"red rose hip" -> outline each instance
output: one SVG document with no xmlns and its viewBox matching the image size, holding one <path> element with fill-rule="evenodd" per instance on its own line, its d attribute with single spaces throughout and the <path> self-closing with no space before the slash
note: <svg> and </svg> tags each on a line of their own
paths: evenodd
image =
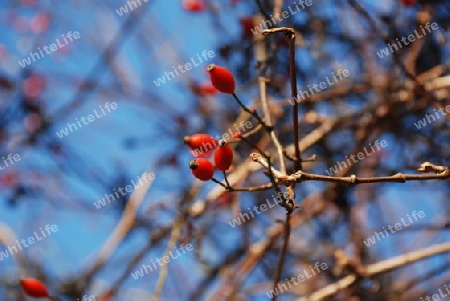
<svg viewBox="0 0 450 301">
<path fill-rule="evenodd" d="M 205 156 L 209 155 L 211 151 L 215 149 L 217 146 L 217 141 L 211 136 L 207 134 L 203 134 L 199 133 L 201 134 L 195 134 L 191 136 L 188 136 L 184 137 L 184 142 L 193 150 L 195 150 L 195 155 L 193 151 L 194 156 Z"/>
<path fill-rule="evenodd" d="M 202 12 L 204 9 L 205 11 L 206 6 L 203 0 L 183 0 L 183 7 L 187 10 L 191 12 Z"/>
<path fill-rule="evenodd" d="M 233 76 L 231 72 L 227 69 L 223 67 L 218 66 L 214 64 L 210 64 L 207 68 L 211 81 L 211 82 L 216 89 L 223 93 L 233 94 L 235 90 L 235 81 Z"/>
<path fill-rule="evenodd" d="M 218 149 L 215 151 L 214 156 L 214 161 L 216 165 L 216 166 L 219 170 L 224 171 L 228 170 L 231 165 L 232 165 L 233 159 L 233 151 L 229 145 L 227 144 L 225 140 L 220 140 Z"/>
<path fill-rule="evenodd" d="M 198 179 L 202 180 L 203 181 L 208 181 L 212 179 L 214 172 L 214 168 L 212 164 L 209 160 L 202 158 L 197 158 L 197 159 L 190 161 L 189 166 L 191 170 L 193 175 Z"/>
<path fill-rule="evenodd" d="M 44 284 L 40 281 L 36 279 L 30 278 L 24 278 L 20 279 L 20 284 L 23 289 L 24 293 L 28 296 L 38 298 L 46 298 L 50 297 L 46 288 Z"/>
</svg>

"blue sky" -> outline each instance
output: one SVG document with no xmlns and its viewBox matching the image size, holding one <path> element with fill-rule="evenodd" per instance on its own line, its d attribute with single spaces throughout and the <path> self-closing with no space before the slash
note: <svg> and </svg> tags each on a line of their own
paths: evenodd
<svg viewBox="0 0 450 301">
<path fill-rule="evenodd" d="M 51 277 L 50 286 L 80 272 L 102 245 L 117 223 L 120 208 L 117 203 L 97 210 L 93 203 L 120 185 L 124 186 L 144 172 L 153 172 L 156 178 L 139 211 L 139 217 L 146 219 L 148 207 L 168 201 L 168 209 L 151 218 L 150 228 L 171 222 L 175 215 L 169 208 L 182 196 L 182 188 L 193 183 L 189 169 L 183 168 L 191 158 L 190 153 L 180 154 L 183 136 L 206 128 L 213 136 L 226 132 L 223 125 L 228 113 L 236 113 L 237 106 L 228 95 L 220 95 L 205 104 L 193 96 L 186 83 L 209 81 L 205 69 L 210 62 L 227 65 L 237 74 L 242 71 L 233 69 L 235 63 L 243 58 L 233 57 L 228 63 L 219 56 L 218 46 L 240 35 L 238 18 L 255 10 L 242 2 L 232 9 L 226 1 L 217 1 L 217 15 L 202 13 L 187 13 L 177 1 L 150 1 L 139 6 L 139 16 L 130 13 L 119 16 L 115 11 L 127 2 L 115 0 L 106 4 L 80 0 L 67 2 L 41 1 L 28 9 L 9 0 L 0 3 L 0 47 L 7 55 L 0 55 L 0 76 L 12 79 L 18 85 L 13 91 L 0 91 L 0 111 L 3 116 L 14 116 L 7 128 L 7 139 L 0 144 L 0 156 L 18 153 L 22 159 L 4 172 L 18 172 L 20 184 L 36 188 L 20 199 L 14 207 L 8 204 L 13 189 L 0 189 L 0 221 L 11 227 L 19 238 L 27 238 L 37 229 L 48 224 L 56 224 L 59 230 L 40 243 L 29 247 L 26 252 L 40 262 Z M 421 222 L 431 224 L 437 220 L 445 220 L 444 204 L 446 196 L 440 182 L 378 185 L 376 203 L 368 204 L 366 219 L 382 212 L 386 223 L 394 223 L 413 210 L 423 210 L 427 216 Z M 25 116 L 20 113 L 23 97 L 22 84 L 28 73 L 45 78 L 45 88 L 39 98 L 34 100 L 53 119 L 49 130 L 38 144 L 23 143 L 26 136 L 23 125 Z M 99 287 L 116 279 L 127 258 L 138 252 L 148 239 L 148 232 L 138 229 L 113 254 L 112 262 L 95 277 Z M 320 57 L 314 52 L 315 42 L 308 39 L 297 55 L 298 64 L 310 72 L 307 81 L 299 80 L 299 89 L 330 74 L 334 66 L 314 71 Z M 39 47 L 54 43 L 56 39 L 70 31 L 80 32 L 80 38 L 67 45 L 68 53 L 59 51 L 47 55 L 24 69 L 17 63 Z M 202 274 L 201 268 L 193 254 L 187 254 L 169 266 L 175 278 L 187 277 L 188 288 L 195 287 Z M 152 82 L 177 65 L 189 62 L 204 50 L 215 52 L 216 57 L 159 87 Z M 60 139 L 55 133 L 76 120 L 91 113 L 107 102 L 117 102 L 117 109 Z M 323 51 L 330 54 L 353 74 L 359 74 L 358 65 L 338 41 L 331 40 L 324 44 Z M 319 14 L 336 20 L 336 31 L 346 31 L 353 36 L 363 35 L 351 18 L 344 20 L 337 14 L 334 5 L 329 5 L 320 10 Z M 128 278 L 120 294 L 138 294 L 156 285 L 156 275 L 149 275 L 137 281 Z M 397 165 L 397 156 L 403 155 L 395 137 L 386 135 L 380 138 L 388 141 L 386 163 L 395 170 L 413 172 L 413 168 L 405 169 Z M 37 34 L 31 30 L 30 21 L 38 14 L 48 14 L 50 23 L 46 31 Z M 373 247 L 387 257 L 397 254 L 391 237 Z M 153 248 L 136 268 L 162 254 L 168 242 L 164 241 Z M 241 234 L 225 232 L 222 249 L 231 248 L 240 242 Z M 218 258 L 216 241 L 207 240 L 204 256 L 215 262 Z M 257 94 L 248 83 L 238 83 L 238 91 L 249 100 Z M 390 11 L 392 1 L 384 0 L 372 5 L 371 12 Z M 120 36 L 118 49 L 106 61 L 102 61 L 108 45 Z M 216 216 L 220 227 L 228 227 L 227 221 L 232 217 L 230 209 Z M 162 162 L 175 153 L 181 165 L 161 168 Z M 87 78 L 97 86 L 91 91 L 80 93 L 80 84 Z M 341 107 L 347 110 L 361 107 L 361 99 L 351 99 Z M 15 261 L 11 257 L 0 262 L 0 270 L 13 268 Z M 411 239 L 417 234 L 401 233 L 402 242 L 418 247 Z M 304 192 L 323 189 L 320 183 L 305 183 Z M 367 223 L 369 234 L 383 226 L 375 219 Z M 258 269 L 249 280 L 249 284 L 257 283 L 263 272 Z M 200 199 L 216 184 L 209 183 L 201 188 Z M 17 275 L 4 273 L 0 283 L 12 281 Z M 206 105 L 206 116 L 194 114 L 201 104 Z M 318 108 L 323 115 L 333 112 L 327 104 Z M 48 144 L 58 144 L 62 153 L 49 151 Z M 257 227 L 251 237 L 255 241 L 264 234 Z M 317 162 L 317 172 L 324 174 L 326 163 Z M 342 133 L 333 139 L 340 143 L 350 136 Z M 132 27 L 123 30 L 130 18 L 137 18 Z M 448 235 L 440 232 L 435 241 L 444 241 Z M 216 30 L 215 24 L 227 25 L 225 32 Z M 243 194 L 244 205 L 256 201 Z M 210 126 L 210 115 L 220 125 Z M 185 118 L 186 124 L 177 124 L 178 117 Z M 34 275 L 32 268 L 19 272 Z M 74 101 L 78 104 L 75 108 L 66 109 Z M 303 17 L 299 14 L 294 17 L 299 23 Z M 373 1 L 363 1 L 370 6 Z M 333 160 L 345 160 L 337 156 Z"/>
</svg>

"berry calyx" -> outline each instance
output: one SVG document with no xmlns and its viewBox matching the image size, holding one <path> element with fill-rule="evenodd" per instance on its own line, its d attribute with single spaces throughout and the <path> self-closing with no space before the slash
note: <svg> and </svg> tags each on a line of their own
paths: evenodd
<svg viewBox="0 0 450 301">
<path fill-rule="evenodd" d="M 207 70 L 209 74 L 211 82 L 216 89 L 223 93 L 233 94 L 235 90 L 235 82 L 234 77 L 231 72 L 227 69 L 223 67 L 218 66 L 214 64 L 210 64 L 209 66 L 208 64 Z"/>
<path fill-rule="evenodd" d="M 48 298 L 50 297 L 46 287 L 45 286 L 42 282 L 36 279 L 32 278 L 23 278 L 21 279 L 20 280 L 20 284 L 24 292 L 27 296 L 38 298 Z"/>
<path fill-rule="evenodd" d="M 201 134 L 195 134 L 191 136 L 186 136 L 184 137 L 184 141 L 194 152 L 191 153 L 196 157 L 199 156 L 205 156 L 209 155 L 211 151 L 215 149 L 217 146 L 217 141 L 211 136 L 207 134 L 203 134 L 199 133 Z"/>
<path fill-rule="evenodd" d="M 190 160 L 189 166 L 191 170 L 193 175 L 198 179 L 202 180 L 203 181 L 208 181 L 212 179 L 213 177 L 214 172 L 214 168 L 212 164 L 209 160 L 202 158 L 198 158 L 191 161 Z"/>
<path fill-rule="evenodd" d="M 217 150 L 215 151 L 214 156 L 214 161 L 216 166 L 219 170 L 224 171 L 228 170 L 232 164 L 233 160 L 233 151 L 226 141 L 222 139 L 222 140 L 219 141 L 219 146 Z"/>
</svg>

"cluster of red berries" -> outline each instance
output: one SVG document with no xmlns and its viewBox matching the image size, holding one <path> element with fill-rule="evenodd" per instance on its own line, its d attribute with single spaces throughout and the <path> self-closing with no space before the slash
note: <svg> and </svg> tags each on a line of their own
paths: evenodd
<svg viewBox="0 0 450 301">
<path fill-rule="evenodd" d="M 214 64 L 210 64 L 207 69 L 212 85 L 220 92 L 229 94 L 233 94 L 235 90 L 235 81 L 231 72 L 225 68 Z M 233 151 L 225 140 L 221 139 L 219 142 L 219 146 L 214 153 L 214 161 L 216 168 L 224 172 L 229 169 L 233 161 Z M 213 164 L 207 158 L 198 158 L 191 161 L 189 165 L 193 175 L 197 178 L 203 181 L 208 181 L 213 178 L 214 170 Z M 207 134 L 196 134 L 185 138 L 185 141 L 192 150 L 198 149 L 205 145 L 210 145 L 217 146 L 216 140 L 211 136 Z"/>
<path fill-rule="evenodd" d="M 221 139 L 218 144 L 219 146 L 215 151 L 213 156 L 215 165 L 218 170 L 224 171 L 228 170 L 232 164 L 233 160 L 233 151 L 226 141 Z M 193 175 L 197 178 L 203 181 L 210 181 L 213 177 L 214 171 L 214 167 L 212 163 L 206 158 L 197 158 L 189 162 L 189 166 L 191 170 Z M 191 149 L 196 149 L 200 147 L 206 143 L 210 143 L 216 146 L 217 144 L 215 139 L 211 136 L 207 134 L 196 134 L 185 138 L 185 141 Z M 206 155 L 210 153 L 208 152 Z"/>
</svg>

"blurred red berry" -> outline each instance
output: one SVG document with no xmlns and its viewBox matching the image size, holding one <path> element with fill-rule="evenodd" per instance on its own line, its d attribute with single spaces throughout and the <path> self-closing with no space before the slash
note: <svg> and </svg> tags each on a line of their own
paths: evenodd
<svg viewBox="0 0 450 301">
<path fill-rule="evenodd" d="M 416 1 L 417 0 L 402 0 L 403 4 L 407 6 L 411 6 L 415 5 Z"/>
<path fill-rule="evenodd" d="M 178 159 L 176 154 L 169 154 L 167 155 L 165 160 L 163 160 L 164 164 L 166 164 L 170 166 L 177 166 L 178 164 Z"/>
<path fill-rule="evenodd" d="M 33 99 L 35 99 L 39 97 L 43 91 L 45 87 L 45 80 L 42 76 L 36 75 L 32 75 L 25 80 L 22 87 L 24 95 L 28 98 Z"/>
<path fill-rule="evenodd" d="M 191 12 L 201 12 L 205 10 L 206 6 L 203 0 L 183 0 L 183 8 Z"/>
<path fill-rule="evenodd" d="M 253 17 L 249 16 L 245 17 L 240 18 L 240 22 L 242 30 L 242 34 L 243 38 L 250 38 L 254 35 L 253 34 L 252 30 L 255 26 L 253 19 Z"/>
<path fill-rule="evenodd" d="M 228 191 L 224 191 L 221 195 L 218 196 L 216 200 L 212 203 L 212 209 L 215 209 L 223 207 L 228 206 L 232 203 L 234 199 L 234 195 Z"/>
<path fill-rule="evenodd" d="M 42 121 L 41 116 L 37 113 L 29 113 L 24 119 L 24 127 L 29 133 L 33 134 L 37 132 L 40 129 L 42 125 Z"/>
<path fill-rule="evenodd" d="M 28 296 L 38 298 L 48 298 L 49 296 L 47 289 L 44 284 L 40 281 L 36 279 L 30 278 L 24 278 L 20 279 L 20 284 L 23 289 L 24 293 Z"/>
<path fill-rule="evenodd" d="M 209 160 L 202 158 L 198 158 L 193 160 L 189 163 L 189 166 L 191 170 L 193 175 L 197 178 L 203 181 L 208 181 L 212 179 L 214 172 L 214 168 L 212 164 Z"/>
<path fill-rule="evenodd" d="M 228 69 L 218 66 L 214 64 L 210 64 L 207 68 L 211 81 L 211 82 L 215 88 L 219 90 L 220 92 L 225 93 L 231 94 L 234 93 L 235 89 L 235 82 L 234 78 L 232 74 Z"/>
<path fill-rule="evenodd" d="M 225 140 L 220 140 L 219 142 L 219 146 L 215 152 L 214 155 L 214 161 L 216 166 L 219 170 L 224 171 L 228 170 L 231 165 L 233 161 L 233 151 L 229 145 L 227 144 Z"/>
<path fill-rule="evenodd" d="M 48 16 L 44 14 L 38 14 L 31 19 L 30 23 L 30 27 L 33 32 L 37 33 L 41 33 L 46 31 L 49 25 L 49 21 L 50 21 Z"/>
<path fill-rule="evenodd" d="M 7 51 L 6 47 L 2 44 L 0 44 L 0 60 L 1 60 L 5 59 L 7 55 Z"/>
<path fill-rule="evenodd" d="M 108 293 L 106 294 L 105 294 L 99 297 L 98 301 L 114 301 L 113 295 L 112 295 Z"/>
<path fill-rule="evenodd" d="M 177 123 L 178 126 L 182 127 L 186 127 L 188 124 L 188 123 L 185 117 L 180 115 L 181 116 L 178 116 L 174 117 L 174 122 Z"/>
<path fill-rule="evenodd" d="M 191 149 L 196 151 L 194 155 L 194 156 L 201 155 L 205 156 L 209 155 L 211 151 L 215 149 L 217 147 L 217 143 L 215 139 L 211 136 L 207 134 L 195 134 L 193 135 L 184 137 L 184 141 Z"/>
<path fill-rule="evenodd" d="M 13 186 L 17 185 L 17 184 L 19 180 L 19 176 L 17 172 L 15 171 L 9 171 L 0 176 L 0 186 L 7 188 L 13 187 Z"/>
<path fill-rule="evenodd" d="M 218 93 L 219 91 L 210 83 L 205 83 L 201 84 L 193 84 L 191 88 L 194 93 L 200 96 L 205 96 L 214 95 Z"/>
</svg>

